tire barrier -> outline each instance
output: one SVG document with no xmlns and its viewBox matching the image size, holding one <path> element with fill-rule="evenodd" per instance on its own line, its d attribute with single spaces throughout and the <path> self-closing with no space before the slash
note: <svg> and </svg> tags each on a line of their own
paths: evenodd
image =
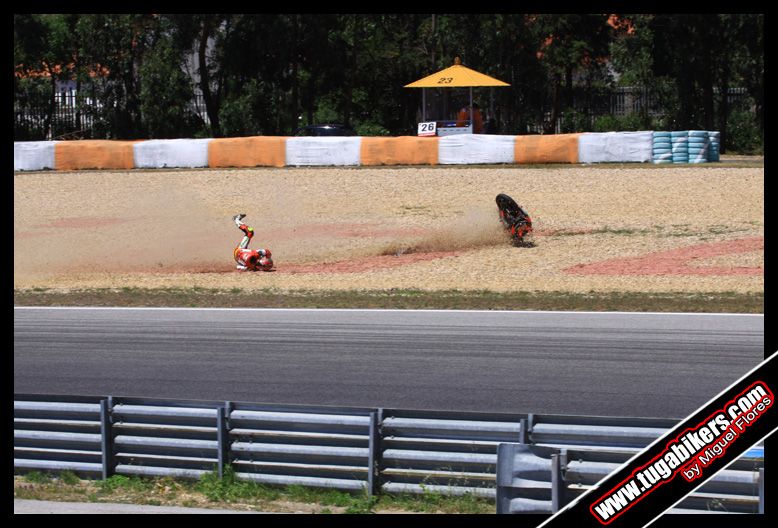
<svg viewBox="0 0 778 528">
<path fill-rule="evenodd" d="M 672 139 L 671 132 L 667 131 L 654 131 L 652 138 L 652 161 L 657 164 L 668 163 L 673 163 L 672 148 Z"/>
<path fill-rule="evenodd" d="M 708 160 L 712 162 L 716 162 L 720 161 L 720 131 L 709 131 L 709 137 L 710 141 L 709 146 Z"/>
<path fill-rule="evenodd" d="M 142 140 L 94 140 L 14 142 L 14 171 L 72 170 L 124 170 L 136 168 L 227 168 L 307 166 L 349 166 L 474 164 L 625 163 L 699 163 L 719 160 L 720 132 L 696 131 L 647 131 L 513 136 L 501 135 L 466 134 L 438 137 L 304 137 L 262 136 L 227 138 Z"/>
<path fill-rule="evenodd" d="M 671 134 L 671 146 L 673 163 L 688 163 L 688 131 L 673 131 Z"/>
<path fill-rule="evenodd" d="M 688 151 L 689 163 L 703 163 L 708 161 L 709 141 L 708 132 L 699 130 L 690 130 L 689 134 Z"/>
<path fill-rule="evenodd" d="M 657 131 L 653 132 L 652 147 L 652 163 L 693 163 L 720 162 L 720 131 L 689 130 L 687 131 Z"/>
</svg>

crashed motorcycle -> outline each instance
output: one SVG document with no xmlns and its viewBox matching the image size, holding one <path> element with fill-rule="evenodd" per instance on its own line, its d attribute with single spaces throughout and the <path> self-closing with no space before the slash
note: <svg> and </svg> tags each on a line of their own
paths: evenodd
<svg viewBox="0 0 778 528">
<path fill-rule="evenodd" d="M 506 194 L 501 193 L 496 196 L 496 203 L 498 208 L 500 220 L 505 229 L 509 232 L 513 247 L 533 247 L 534 243 L 529 237 L 533 230 L 531 218 L 525 210 L 512 198 Z"/>
</svg>

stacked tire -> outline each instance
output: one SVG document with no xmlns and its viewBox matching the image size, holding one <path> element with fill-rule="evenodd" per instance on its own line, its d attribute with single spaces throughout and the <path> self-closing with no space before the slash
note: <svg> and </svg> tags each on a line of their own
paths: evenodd
<svg viewBox="0 0 778 528">
<path fill-rule="evenodd" d="M 710 143 L 709 134 L 707 131 L 697 130 L 690 130 L 688 133 L 688 155 L 689 163 L 703 163 L 708 161 Z"/>
<path fill-rule="evenodd" d="M 671 138 L 671 132 L 667 131 L 653 131 L 653 142 L 652 159 L 654 164 L 660 164 L 673 163 L 672 145 Z"/>
<path fill-rule="evenodd" d="M 709 144 L 708 161 L 712 162 L 716 162 L 720 161 L 720 131 L 708 131 L 709 140 Z"/>
<path fill-rule="evenodd" d="M 670 133 L 671 135 L 671 145 L 672 159 L 673 163 L 689 163 L 688 142 L 689 137 L 688 135 L 688 131 L 674 131 Z"/>
</svg>

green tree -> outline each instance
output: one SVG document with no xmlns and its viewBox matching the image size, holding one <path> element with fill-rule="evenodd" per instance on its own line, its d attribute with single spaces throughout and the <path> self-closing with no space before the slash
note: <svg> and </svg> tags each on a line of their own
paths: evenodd
<svg viewBox="0 0 778 528">
<path fill-rule="evenodd" d="M 158 23 L 158 15 L 140 15 L 92 14 L 80 16 L 77 26 L 77 33 L 81 47 L 81 54 L 84 61 L 93 73 L 93 86 L 92 95 L 99 103 L 94 110 L 95 117 L 99 120 L 100 132 L 109 138 L 129 139 L 142 137 L 144 132 L 141 111 L 139 70 L 149 46 L 149 28 Z"/>
<path fill-rule="evenodd" d="M 729 122 L 733 118 L 729 102 L 729 89 L 734 86 L 747 86 L 756 110 L 755 120 L 762 130 L 761 106 L 763 99 L 763 15 L 717 15 L 713 14 L 681 15 L 619 15 L 629 21 L 629 31 L 619 32 L 611 47 L 614 65 L 621 76 L 620 83 L 638 85 L 652 95 L 654 100 L 661 101 L 663 108 L 668 114 L 665 124 L 668 128 L 682 129 L 701 128 L 709 130 L 718 129 L 722 134 L 722 152 L 728 147 Z"/>
<path fill-rule="evenodd" d="M 140 79 L 140 107 L 144 128 L 149 138 L 168 138 L 189 137 L 195 134 L 197 129 L 196 120 L 190 107 L 193 96 L 191 81 L 187 77 L 181 67 L 182 58 L 168 39 L 161 37 L 146 55 L 138 71 Z"/>
<path fill-rule="evenodd" d="M 56 136 L 64 132 L 72 131 L 74 127 L 79 128 L 79 123 L 63 126 L 54 120 L 57 90 L 57 81 L 71 79 L 80 71 L 79 56 L 76 40 L 73 35 L 73 30 L 77 20 L 77 15 L 53 14 L 55 15 L 14 15 L 14 54 L 16 74 L 14 86 L 18 89 L 23 84 L 28 90 L 38 83 L 37 79 L 45 79 L 48 85 L 46 112 L 42 133 L 43 137 Z"/>
<path fill-rule="evenodd" d="M 611 34 L 611 29 L 608 23 L 608 15 L 585 14 L 563 15 L 544 15 L 536 15 L 531 25 L 531 29 L 537 45 L 537 55 L 546 72 L 546 79 L 551 89 L 551 115 L 545 131 L 551 133 L 562 110 L 573 107 L 574 74 L 585 76 L 601 67 L 601 59 L 607 57 Z"/>
</svg>

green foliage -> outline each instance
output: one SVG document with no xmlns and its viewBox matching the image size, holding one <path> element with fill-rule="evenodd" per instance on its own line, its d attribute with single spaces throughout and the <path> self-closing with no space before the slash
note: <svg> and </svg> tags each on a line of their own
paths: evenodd
<svg viewBox="0 0 778 528">
<path fill-rule="evenodd" d="M 286 494 L 290 500 L 301 502 L 316 502 L 330 506 L 344 507 L 349 505 L 353 498 L 347 493 L 341 491 L 337 491 L 308 487 L 300 485 L 291 485 L 286 487 Z"/>
<path fill-rule="evenodd" d="M 652 122 L 646 123 L 644 117 L 637 113 L 630 113 L 622 116 L 610 115 L 599 116 L 593 120 L 592 132 L 628 131 L 652 130 Z"/>
<path fill-rule="evenodd" d="M 494 512 L 494 504 L 489 500 L 477 497 L 469 493 L 450 496 L 426 489 L 420 494 L 389 495 L 381 499 L 383 503 L 405 510 L 424 513 L 435 513 L 440 512 L 449 513 L 481 514 Z"/>
<path fill-rule="evenodd" d="M 355 127 L 355 131 L 358 136 L 389 136 L 391 135 L 388 129 L 381 125 L 377 123 L 373 122 L 368 122 L 359 124 Z"/>
<path fill-rule="evenodd" d="M 139 70 L 141 84 L 140 95 L 140 109 L 145 127 L 149 138 L 168 138 L 191 137 L 197 130 L 196 118 L 192 113 L 189 104 L 193 97 L 192 87 L 184 72 L 179 66 L 181 58 L 169 41 L 162 41 L 157 44 L 146 56 Z"/>
<path fill-rule="evenodd" d="M 370 497 L 366 495 L 352 500 L 352 501 L 347 507 L 344 513 L 349 514 L 366 514 L 375 513 L 374 510 L 380 501 L 376 496 Z"/>
<path fill-rule="evenodd" d="M 40 484 L 51 483 L 52 479 L 51 475 L 36 471 L 33 471 L 25 475 L 25 480 L 32 483 Z"/>
<path fill-rule="evenodd" d="M 764 126 L 764 14 L 619 14 L 615 26 L 606 14 L 417 14 L 20 14 L 14 15 L 14 67 L 15 139 L 21 140 L 77 134 L 109 139 L 283 135 L 304 124 L 335 122 L 350 125 L 362 135 L 414 134 L 421 108 L 421 92 L 403 86 L 452 64 L 456 55 L 467 66 L 510 83 L 507 88 L 476 88 L 473 95 L 502 134 L 521 134 L 537 130 L 545 122 L 549 133 L 559 121 L 563 132 L 650 129 L 652 125 L 670 129 L 718 129 L 724 133 L 730 118 L 719 87 L 744 88 L 751 103 L 750 115 L 733 115 L 734 138 L 726 144 L 744 151 L 760 149 Z M 638 116 L 595 117 L 611 111 L 607 104 L 593 102 L 614 85 L 644 90 L 654 103 L 637 110 Z M 73 81 L 79 85 L 78 117 L 60 118 L 52 105 L 56 81 Z M 428 90 L 428 118 L 451 119 L 459 104 L 453 91 Z M 195 92 L 201 95 L 211 125 L 207 127 L 191 109 Z M 757 134 L 743 121 L 753 120 Z"/>
<path fill-rule="evenodd" d="M 216 471 L 204 474 L 195 486 L 195 490 L 201 492 L 210 500 L 214 502 L 233 502 L 243 500 L 276 500 L 280 494 L 277 490 L 252 481 L 241 481 L 236 479 L 234 469 L 228 465 L 225 469 L 223 478 L 220 479 Z"/>
<path fill-rule="evenodd" d="M 730 152 L 749 155 L 760 155 L 764 154 L 764 137 L 757 124 L 754 120 L 751 112 L 743 111 L 731 113 L 729 120 L 728 133 L 726 137 L 726 149 Z"/>
<path fill-rule="evenodd" d="M 563 133 L 590 132 L 591 130 L 590 119 L 584 112 L 569 108 L 562 113 L 560 131 Z"/>
<path fill-rule="evenodd" d="M 322 489 L 298 485 L 292 485 L 284 487 L 270 487 L 252 481 L 238 480 L 232 467 L 226 465 L 223 478 L 220 479 L 217 472 L 213 471 L 203 475 L 194 487 L 195 491 L 202 493 L 212 502 L 245 502 L 270 501 L 282 499 L 295 502 L 320 504 L 321 505 L 346 508 L 346 513 L 370 513 L 377 503 L 377 499 L 366 494 L 352 495 L 343 491 Z"/>
<path fill-rule="evenodd" d="M 67 485 L 74 485 L 80 483 L 80 478 L 76 474 L 71 471 L 64 471 L 58 476 L 61 482 Z"/>
<path fill-rule="evenodd" d="M 222 104 L 219 114 L 219 119 L 222 129 L 222 133 L 226 136 L 247 136 L 260 135 L 261 133 L 258 127 L 258 118 L 254 112 L 254 104 L 261 95 L 256 81 L 249 81 L 240 95 L 234 98 L 229 99 Z"/>
<path fill-rule="evenodd" d="M 154 485 L 153 480 L 135 476 L 113 475 L 107 479 L 95 482 L 95 485 L 101 493 L 108 494 L 123 490 L 134 492 L 147 492 L 153 489 Z"/>
</svg>

